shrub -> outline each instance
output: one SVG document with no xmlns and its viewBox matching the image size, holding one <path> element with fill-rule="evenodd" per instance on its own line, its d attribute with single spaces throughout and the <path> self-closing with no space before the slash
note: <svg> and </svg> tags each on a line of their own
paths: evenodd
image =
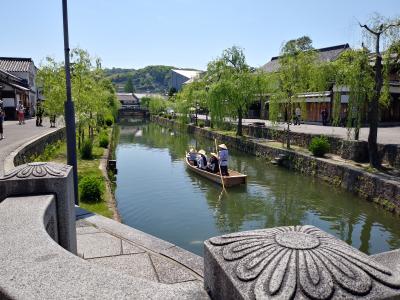
<svg viewBox="0 0 400 300">
<path fill-rule="evenodd" d="M 161 117 L 164 115 L 163 111 L 162 113 L 161 111 L 158 115 Z"/>
<path fill-rule="evenodd" d="M 104 186 L 102 181 L 100 177 L 94 176 L 85 176 L 79 180 L 79 193 L 81 201 L 86 202 L 92 203 L 95 202 L 100 202 L 102 199 L 102 194 Z"/>
<path fill-rule="evenodd" d="M 204 121 L 198 121 L 198 126 L 201 128 L 203 128 L 205 125 Z"/>
<path fill-rule="evenodd" d="M 84 159 L 92 159 L 93 157 L 93 144 L 91 140 L 88 139 L 83 141 L 80 151 L 81 158 Z"/>
<path fill-rule="evenodd" d="M 109 143 L 109 139 L 106 133 L 101 133 L 99 136 L 99 146 L 103 148 L 107 148 Z"/>
<path fill-rule="evenodd" d="M 329 151 L 330 145 L 327 138 L 323 136 L 319 137 L 316 137 L 312 138 L 312 140 L 309 146 L 309 150 L 313 153 L 314 156 L 318 157 L 322 157 Z"/>
<path fill-rule="evenodd" d="M 108 127 L 112 126 L 112 125 L 114 121 L 112 117 L 111 116 L 107 116 L 105 119 L 105 123 Z"/>
</svg>

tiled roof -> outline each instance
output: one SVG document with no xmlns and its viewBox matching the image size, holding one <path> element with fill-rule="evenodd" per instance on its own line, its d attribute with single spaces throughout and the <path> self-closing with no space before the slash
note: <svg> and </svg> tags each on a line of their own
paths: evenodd
<svg viewBox="0 0 400 300">
<path fill-rule="evenodd" d="M 350 48 L 348 44 L 344 44 L 340 45 L 317 49 L 316 50 L 318 53 L 318 60 L 322 62 L 326 62 L 333 61 L 345 50 Z M 280 66 L 279 61 L 280 56 L 275 56 L 277 57 L 272 57 L 270 61 L 261 67 L 261 69 L 267 72 L 274 72 L 278 71 Z"/>
<path fill-rule="evenodd" d="M 8 72 L 4 70 L 0 69 L 0 82 L 11 86 L 17 89 L 24 91 L 28 91 L 30 90 L 28 85 L 27 84 L 23 79 Z"/>
<path fill-rule="evenodd" d="M 34 62 L 32 60 L 31 58 L 26 58 L 6 57 L 0 57 L 0 69 L 2 69 L 9 72 L 25 72 L 29 71 L 30 64 Z"/>
</svg>

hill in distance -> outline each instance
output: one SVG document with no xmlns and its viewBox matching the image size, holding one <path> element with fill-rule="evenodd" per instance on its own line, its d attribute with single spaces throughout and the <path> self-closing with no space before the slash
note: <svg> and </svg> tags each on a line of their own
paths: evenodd
<svg viewBox="0 0 400 300">
<path fill-rule="evenodd" d="M 143 68 L 139 69 L 131 69 L 117 68 L 105 69 L 105 73 L 108 78 L 113 82 L 116 87 L 117 92 L 124 92 L 124 88 L 129 79 L 132 78 L 133 87 L 135 92 L 143 93 L 147 92 L 152 93 L 167 93 L 169 89 L 170 69 L 179 69 L 172 66 L 156 65 L 151 66 L 147 66 Z"/>
</svg>

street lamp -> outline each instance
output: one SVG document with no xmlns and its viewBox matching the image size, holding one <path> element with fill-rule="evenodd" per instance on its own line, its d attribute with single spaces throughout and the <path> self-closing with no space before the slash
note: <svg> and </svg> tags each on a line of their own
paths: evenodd
<svg viewBox="0 0 400 300">
<path fill-rule="evenodd" d="M 195 124 L 197 127 L 198 123 L 198 101 L 196 97 L 195 112 Z"/>
<path fill-rule="evenodd" d="M 78 205 L 79 204 L 78 195 L 78 182 L 77 169 L 76 146 L 76 133 L 75 124 L 74 103 L 72 102 L 71 89 L 70 66 L 69 44 L 68 25 L 67 0 L 62 0 L 63 20 L 64 42 L 65 65 L 66 83 L 66 94 L 67 98 L 64 104 L 65 112 L 66 131 L 67 145 L 67 164 L 73 167 L 74 194 L 75 198 L 75 204 Z"/>
</svg>

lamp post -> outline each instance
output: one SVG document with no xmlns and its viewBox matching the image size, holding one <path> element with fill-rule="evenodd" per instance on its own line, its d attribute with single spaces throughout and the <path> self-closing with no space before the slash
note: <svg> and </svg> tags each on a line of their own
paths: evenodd
<svg viewBox="0 0 400 300">
<path fill-rule="evenodd" d="M 75 125 L 74 104 L 72 100 L 71 91 L 70 64 L 68 25 L 67 0 L 62 0 L 63 20 L 64 44 L 65 63 L 66 85 L 66 94 L 67 98 L 64 104 L 65 112 L 66 131 L 67 141 L 67 164 L 73 167 L 74 194 L 75 198 L 75 204 L 78 205 L 79 204 L 78 195 L 78 184 L 77 169 L 76 146 L 76 132 Z"/>
<path fill-rule="evenodd" d="M 198 123 L 198 101 L 196 97 L 195 110 L 195 124 L 197 127 Z"/>
</svg>

